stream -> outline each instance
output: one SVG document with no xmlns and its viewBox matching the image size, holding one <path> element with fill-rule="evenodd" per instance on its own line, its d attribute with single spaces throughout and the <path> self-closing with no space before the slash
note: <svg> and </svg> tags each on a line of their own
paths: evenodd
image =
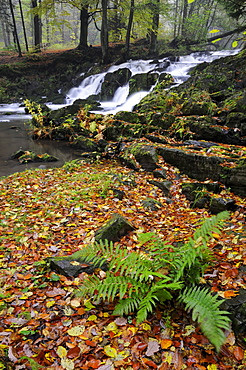
<svg viewBox="0 0 246 370">
<path fill-rule="evenodd" d="M 45 168 L 60 167 L 66 162 L 80 157 L 80 153 L 70 147 L 68 143 L 48 140 L 33 140 L 30 135 L 30 130 L 28 127 L 28 122 L 31 117 L 25 114 L 24 108 L 17 104 L 0 104 L 0 177 L 5 176 L 31 168 Z M 216 59 L 226 56 L 236 54 L 240 50 L 222 50 L 222 51 L 199 53 L 194 53 L 187 56 L 182 56 L 171 60 L 165 59 L 156 61 L 150 60 L 130 60 L 117 66 L 113 65 L 105 72 L 86 77 L 78 87 L 74 87 L 69 90 L 66 100 L 63 105 L 55 105 L 51 103 L 47 104 L 51 109 L 58 109 L 64 106 L 72 104 L 77 99 L 84 99 L 99 92 L 105 76 L 107 72 L 113 72 L 121 68 L 128 68 L 133 75 L 140 73 L 159 73 L 166 72 L 172 75 L 177 85 L 185 81 L 189 76 L 189 71 L 198 64 L 205 62 L 211 62 Z M 101 110 L 96 113 L 109 114 L 114 114 L 120 110 L 131 111 L 135 105 L 155 87 L 153 85 L 149 91 L 141 91 L 129 96 L 129 83 L 116 90 L 114 97 L 111 101 L 101 102 Z M 38 154 L 42 154 L 47 153 L 60 159 L 56 162 L 42 163 L 34 163 L 20 164 L 17 159 L 10 159 L 11 155 L 20 149 L 27 151 L 32 151 Z"/>
</svg>

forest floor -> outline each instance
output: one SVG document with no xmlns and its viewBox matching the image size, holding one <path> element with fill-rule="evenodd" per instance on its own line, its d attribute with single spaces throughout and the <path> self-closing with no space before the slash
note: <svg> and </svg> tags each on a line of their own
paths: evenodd
<svg viewBox="0 0 246 370">
<path fill-rule="evenodd" d="M 246 369 L 246 352 L 243 344 L 237 342 L 233 330 L 226 333 L 226 342 L 218 354 L 201 332 L 198 326 L 177 302 L 172 301 L 154 311 L 142 324 L 136 325 L 134 313 L 122 318 L 112 315 L 114 304 L 105 302 L 95 305 L 95 296 L 84 300 L 73 294 L 82 284 L 85 272 L 74 278 L 66 277 L 50 270 L 46 257 L 69 255 L 92 242 L 96 231 L 109 220 L 114 213 L 120 214 L 133 224 L 134 230 L 121 239 L 120 244 L 131 252 L 139 250 L 138 233 L 155 232 L 168 243 L 185 242 L 192 235 L 201 221 L 210 216 L 206 209 L 191 209 L 181 190 L 181 183 L 188 178 L 179 174 L 177 169 L 159 160 L 173 184 L 171 191 L 171 202 L 168 202 L 162 191 L 149 183 L 154 174 L 143 171 L 134 172 L 115 161 L 105 161 L 88 164 L 82 161 L 75 165 L 67 164 L 58 169 L 28 170 L 0 179 L 0 232 L 1 236 L 0 261 L 0 282 L 1 286 L 0 305 L 0 369 L 43 369 L 69 370 L 78 369 L 89 370 L 93 369 L 106 370 L 134 369 L 217 370 Z M 246 262 L 244 222 L 245 199 L 230 193 L 238 205 L 238 210 L 231 214 L 230 222 L 224 229 L 221 235 L 215 234 L 209 245 L 213 253 L 213 262 L 204 274 L 204 279 L 220 297 L 228 299 L 237 295 L 240 288 L 245 286 L 245 279 L 238 269 Z M 162 204 L 156 211 L 145 210 L 141 201 L 147 197 L 157 200 Z M 123 200 L 116 199 L 111 187 L 124 191 Z M 116 175 L 122 180 L 119 184 L 114 181 Z"/>
</svg>

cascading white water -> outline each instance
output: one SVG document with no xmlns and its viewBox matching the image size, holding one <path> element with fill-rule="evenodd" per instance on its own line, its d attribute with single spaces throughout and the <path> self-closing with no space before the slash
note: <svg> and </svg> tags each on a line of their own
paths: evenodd
<svg viewBox="0 0 246 370">
<path fill-rule="evenodd" d="M 68 93 L 66 103 L 68 105 L 73 103 L 77 99 L 83 99 L 87 98 L 91 95 L 95 95 L 100 93 L 102 84 L 107 73 L 111 73 L 123 68 L 128 68 L 131 72 L 131 76 L 142 73 L 155 72 L 160 74 L 160 69 L 164 72 L 168 73 L 172 75 L 176 84 L 179 84 L 188 79 L 190 69 L 203 62 L 211 62 L 216 59 L 229 55 L 237 54 L 240 50 L 224 50 L 222 51 L 199 53 L 194 53 L 190 55 L 178 57 L 176 62 L 169 61 L 165 58 L 155 62 L 151 60 L 131 60 L 116 66 L 116 65 L 110 67 L 106 72 L 85 78 L 82 82 L 79 87 L 71 89 Z M 114 114 L 119 111 L 123 110 L 127 111 L 131 111 L 135 105 L 139 103 L 143 97 L 149 93 L 154 86 L 153 85 L 149 91 L 142 91 L 129 95 L 129 84 L 118 88 L 115 93 L 111 101 L 104 102 L 100 102 L 100 111 L 96 111 L 105 114 Z"/>
<path fill-rule="evenodd" d="M 170 61 L 166 58 L 157 61 L 147 60 L 130 60 L 119 65 L 113 65 L 105 72 L 88 76 L 81 82 L 80 86 L 71 88 L 67 95 L 66 103 L 62 105 L 56 105 L 51 103 L 47 104 L 48 107 L 55 110 L 67 105 L 71 105 L 76 99 L 85 99 L 92 95 L 96 95 L 100 93 L 102 84 L 105 76 L 109 71 L 111 73 L 123 68 L 128 68 L 133 76 L 137 74 L 150 72 L 161 73 L 160 71 L 170 73 L 173 77 L 177 85 L 185 81 L 189 76 L 190 69 L 203 62 L 211 62 L 214 60 L 225 56 L 237 54 L 240 50 L 222 50 L 222 51 L 198 53 L 194 53 L 190 55 L 176 58 L 176 61 Z M 154 88 L 154 84 L 149 91 L 142 91 L 129 95 L 129 83 L 124 86 L 122 86 L 117 89 L 111 101 L 104 102 L 100 102 L 101 106 L 101 110 L 99 112 L 104 114 L 115 113 L 121 110 L 132 111 L 135 105 L 139 103 L 144 96 L 145 96 Z M 0 121 L 9 121 L 10 117 L 4 114 L 7 112 L 17 113 L 17 118 L 20 118 L 19 113 L 23 115 L 25 109 L 18 104 L 0 104 Z M 13 120 L 13 115 L 10 116 Z"/>
</svg>

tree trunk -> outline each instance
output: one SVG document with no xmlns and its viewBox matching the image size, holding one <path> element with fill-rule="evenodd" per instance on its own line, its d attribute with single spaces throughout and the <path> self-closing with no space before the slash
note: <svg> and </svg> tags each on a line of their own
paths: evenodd
<svg viewBox="0 0 246 370">
<path fill-rule="evenodd" d="M 27 53 L 28 51 L 28 45 L 26 31 L 24 19 L 22 7 L 21 0 L 19 0 L 19 5 L 21 16 L 23 30 L 25 43 L 26 49 Z"/>
<path fill-rule="evenodd" d="M 153 12 L 152 25 L 152 29 L 150 33 L 150 40 L 149 53 L 156 53 L 157 45 L 157 39 L 159 24 L 159 18 L 160 4 L 160 0 L 156 0 L 155 4 L 154 2 L 153 5 Z"/>
<path fill-rule="evenodd" d="M 88 7 L 90 5 L 87 5 L 83 7 L 82 8 L 80 11 L 80 36 L 79 45 L 76 47 L 79 49 L 83 49 L 84 47 L 88 47 L 87 38 L 88 40 L 88 24 L 89 20 Z"/>
<path fill-rule="evenodd" d="M 108 34 L 107 15 L 107 10 L 108 0 L 101 0 L 102 8 L 102 15 L 101 34 L 101 39 L 102 57 L 102 63 L 104 64 L 108 62 L 109 55 L 108 54 Z"/>
<path fill-rule="evenodd" d="M 126 57 L 127 59 L 129 55 L 130 41 L 130 37 L 133 20 L 134 10 L 134 0 L 131 0 L 130 7 L 130 11 L 128 23 L 126 37 L 126 41 L 125 45 L 126 51 Z"/>
<path fill-rule="evenodd" d="M 18 36 L 16 24 L 14 12 L 13 7 L 12 0 L 9 0 L 10 9 L 13 23 L 14 35 L 15 40 L 17 47 L 19 55 L 17 56 L 22 57 L 21 49 Z"/>
<path fill-rule="evenodd" d="M 41 51 L 41 22 L 40 18 L 38 14 L 35 14 L 33 19 L 34 29 L 34 43 L 36 53 Z M 31 0 L 32 6 L 33 9 L 37 8 L 37 0 Z"/>
<path fill-rule="evenodd" d="M 186 22 L 188 14 L 188 0 L 184 0 L 183 9 L 182 23 L 181 30 L 181 34 L 185 39 L 186 37 Z"/>
</svg>

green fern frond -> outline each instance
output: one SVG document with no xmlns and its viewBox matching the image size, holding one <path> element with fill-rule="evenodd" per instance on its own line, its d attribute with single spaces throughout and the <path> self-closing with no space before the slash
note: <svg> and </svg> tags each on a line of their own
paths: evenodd
<svg viewBox="0 0 246 370">
<path fill-rule="evenodd" d="M 130 298 L 126 298 L 122 300 L 121 300 L 117 303 L 113 312 L 114 315 L 121 315 L 119 316 L 127 315 L 137 310 L 141 301 L 142 297 L 143 296 L 137 296 L 135 295 Z"/>
<path fill-rule="evenodd" d="M 154 294 L 153 291 L 149 291 L 141 301 L 139 304 L 136 317 L 136 323 L 138 324 L 145 320 L 146 320 L 148 313 L 153 311 L 153 309 L 156 305 L 159 300 L 157 296 L 157 295 Z"/>
<path fill-rule="evenodd" d="M 186 288 L 179 296 L 179 300 L 185 303 L 185 310 L 192 310 L 192 319 L 199 322 L 201 329 L 203 333 L 215 347 L 218 352 L 221 346 L 225 340 L 225 335 L 222 329 L 229 330 L 230 326 L 230 320 L 228 316 L 226 316 L 228 312 L 219 310 L 219 307 L 223 301 L 223 300 L 218 301 L 217 296 L 212 296 L 210 292 L 205 288 L 197 287 Z"/>
<path fill-rule="evenodd" d="M 175 269 L 173 269 L 173 274 L 175 281 L 182 279 L 185 273 L 190 276 L 190 278 L 194 277 L 194 280 L 190 283 L 194 283 L 200 276 L 203 271 L 205 265 L 204 261 L 208 261 L 211 253 L 207 245 L 208 242 L 214 232 L 221 234 L 220 228 L 221 229 L 223 225 L 225 220 L 229 217 L 229 212 L 225 211 L 206 219 L 203 223 L 200 228 L 195 231 L 193 238 L 190 238 L 188 242 L 182 247 L 176 250 L 177 255 L 174 255 L 173 264 L 175 265 Z M 191 269 L 190 273 L 186 271 Z M 200 271 L 196 269 L 198 267 Z"/>
</svg>

